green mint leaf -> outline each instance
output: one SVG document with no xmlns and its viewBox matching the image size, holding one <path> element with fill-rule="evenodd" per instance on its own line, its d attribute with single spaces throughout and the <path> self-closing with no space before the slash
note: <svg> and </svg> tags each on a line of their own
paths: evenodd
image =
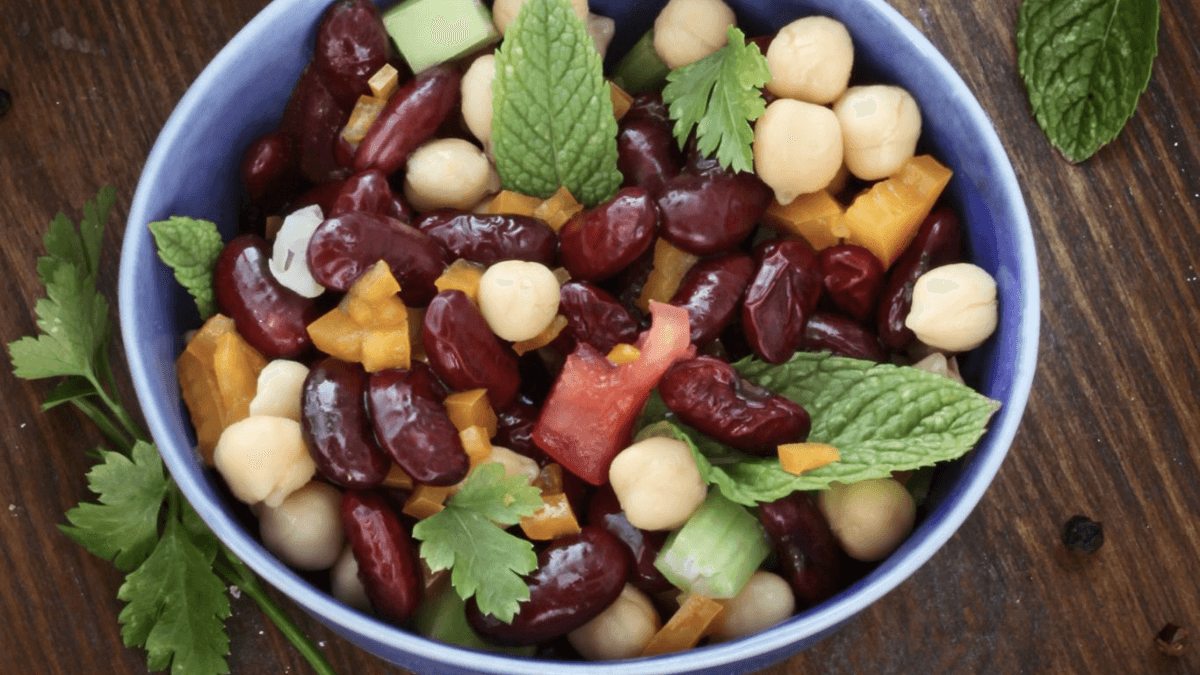
<svg viewBox="0 0 1200 675">
<path fill-rule="evenodd" d="M 1082 162 L 1115 138 L 1136 109 L 1137 100 L 1148 84 L 1156 54 L 1160 9 L 1158 0 L 1025 0 L 1019 10 L 1016 40 L 1019 71 L 1024 82 L 1034 116 L 1052 144 L 1073 162 Z"/>
<path fill-rule="evenodd" d="M 765 57 L 755 43 L 747 43 L 743 33 L 732 25 L 728 30 L 728 44 L 720 50 L 698 61 L 670 72 L 663 90 L 663 98 L 675 122 L 674 135 L 682 148 L 695 127 L 699 151 L 706 156 L 715 155 L 720 164 L 735 171 L 753 171 L 753 131 L 749 123 L 759 118 L 766 111 L 761 89 L 771 77 Z"/>
<path fill-rule="evenodd" d="M 84 502 L 65 513 L 70 526 L 59 526 L 62 531 L 94 555 L 113 562 L 118 569 L 129 571 L 143 562 L 157 543 L 159 514 L 170 483 L 157 450 L 153 445 L 140 441 L 134 445 L 131 459 L 118 452 L 99 450 L 103 462 L 92 468 L 88 475 L 89 489 L 99 496 L 96 503 Z"/>
<path fill-rule="evenodd" d="M 222 623 L 231 613 L 225 585 L 213 571 L 205 551 L 192 540 L 190 530 L 177 520 L 170 520 L 149 558 L 128 575 L 118 592 L 118 598 L 128 603 L 121 611 L 122 635 L 126 647 L 143 646 L 147 652 L 147 670 L 152 671 L 170 669 L 173 675 L 222 675 L 230 672 L 224 658 L 229 652 L 229 640 Z"/>
<path fill-rule="evenodd" d="M 449 499 L 442 511 L 418 522 L 413 528 L 413 536 L 421 541 L 420 554 L 433 571 L 451 569 L 451 582 L 461 599 L 475 597 L 480 610 L 509 623 L 519 608 L 519 602 L 529 598 L 528 587 L 520 576 L 534 570 L 537 563 L 532 544 L 503 530 L 496 524 L 511 525 L 517 523 L 521 516 L 530 516 L 542 506 L 539 489 L 530 486 L 519 476 L 505 477 L 503 467 L 497 463 L 485 463 L 475 469 L 458 492 Z"/>
<path fill-rule="evenodd" d="M 193 296 L 203 321 L 216 313 L 213 271 L 224 243 L 216 225 L 210 221 L 174 216 L 166 220 L 149 223 L 149 227 L 155 239 L 159 256 L 174 272 L 176 280 Z"/>
<path fill-rule="evenodd" d="M 492 151 L 501 180 L 506 189 L 542 198 L 549 197 L 564 185 L 578 201 L 591 208 L 613 196 L 623 180 L 617 166 L 616 125 L 609 86 L 604 79 L 601 60 L 593 41 L 568 0 L 528 0 L 507 30 L 503 42 L 496 53 L 496 77 L 493 83 Z"/>
</svg>

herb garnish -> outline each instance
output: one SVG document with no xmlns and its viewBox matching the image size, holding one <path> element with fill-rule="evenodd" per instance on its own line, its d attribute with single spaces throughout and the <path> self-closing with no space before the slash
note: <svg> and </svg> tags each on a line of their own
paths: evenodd
<svg viewBox="0 0 1200 675">
<path fill-rule="evenodd" d="M 150 223 L 149 228 L 154 237 L 160 258 L 173 270 L 176 279 L 194 298 L 202 321 L 216 313 L 213 272 L 224 243 L 216 225 L 210 221 L 194 219 L 180 216 L 173 216 L 165 220 Z"/>
</svg>

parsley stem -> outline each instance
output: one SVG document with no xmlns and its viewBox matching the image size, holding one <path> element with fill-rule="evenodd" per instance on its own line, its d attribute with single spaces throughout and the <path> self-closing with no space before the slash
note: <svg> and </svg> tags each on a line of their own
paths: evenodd
<svg viewBox="0 0 1200 675">
<path fill-rule="evenodd" d="M 99 373 L 88 374 L 87 378 L 95 388 L 96 392 L 123 428 L 133 439 L 150 442 L 149 438 L 146 434 L 134 421 L 122 404 L 109 393 L 109 387 L 115 388 L 110 364 L 107 359 L 100 359 Z M 130 443 L 123 447 L 131 447 Z M 102 384 L 101 380 L 106 380 Z"/>
<path fill-rule="evenodd" d="M 133 442 L 125 430 L 115 423 L 97 406 L 88 397 L 79 397 L 70 402 L 96 425 L 106 438 L 126 455 L 131 454 Z"/>
</svg>

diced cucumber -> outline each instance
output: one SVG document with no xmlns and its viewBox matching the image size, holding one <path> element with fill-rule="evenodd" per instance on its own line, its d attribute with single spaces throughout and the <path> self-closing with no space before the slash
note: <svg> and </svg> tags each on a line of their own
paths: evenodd
<svg viewBox="0 0 1200 675">
<path fill-rule="evenodd" d="M 616 84 L 632 95 L 651 90 L 662 89 L 670 69 L 657 54 L 653 44 L 653 30 L 651 29 L 641 38 L 621 60 L 615 68 L 612 79 Z"/>
<path fill-rule="evenodd" d="M 385 27 L 413 72 L 418 73 L 432 66 L 454 60 L 498 40 L 500 36 L 493 24 L 489 10 L 477 0 L 406 0 L 386 11 L 382 17 Z"/>
<path fill-rule="evenodd" d="M 536 650 L 534 646 L 505 648 L 490 644 L 481 638 L 470 626 L 465 615 L 465 603 L 449 583 L 444 583 L 440 588 L 429 593 L 415 617 L 415 627 L 420 634 L 443 642 L 466 648 L 502 653 L 519 656 L 532 656 Z"/>
<path fill-rule="evenodd" d="M 712 487 L 705 500 L 682 527 L 668 537 L 655 562 L 655 567 L 678 588 L 713 598 L 733 598 L 771 551 L 769 541 L 757 518 L 744 508 L 722 496 L 718 488 Z"/>
</svg>

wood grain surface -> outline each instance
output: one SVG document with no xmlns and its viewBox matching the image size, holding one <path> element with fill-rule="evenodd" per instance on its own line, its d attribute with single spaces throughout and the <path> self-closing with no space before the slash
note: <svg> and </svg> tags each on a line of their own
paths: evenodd
<svg viewBox="0 0 1200 675">
<path fill-rule="evenodd" d="M 1026 193 L 1040 261 L 1043 314 L 1039 370 L 1024 421 L 994 484 L 956 536 L 912 578 L 820 644 L 763 672 L 773 675 L 981 674 L 1200 674 L 1200 644 L 1191 644 L 1180 658 L 1163 655 L 1154 646 L 1155 633 L 1167 622 L 1179 623 L 1200 640 L 1200 392 L 1200 129 L 1200 45 L 1193 36 L 1200 19 L 1200 0 L 1164 2 L 1158 56 L 1148 90 L 1123 134 L 1088 162 L 1073 166 L 1056 155 L 1032 119 L 1016 69 L 1014 38 L 1018 0 L 892 1 L 949 58 L 994 121 Z M 61 209 L 73 218 L 102 185 L 117 187 L 117 208 L 106 234 L 100 285 L 114 307 L 120 239 L 139 172 L 158 131 L 190 83 L 225 42 L 265 4 L 265 0 L 155 0 L 4 0 L 0 15 L 0 87 L 11 92 L 13 106 L 0 121 L 0 261 L 11 283 L 9 301 L 0 304 L 0 343 L 34 332 L 34 303 L 42 294 L 34 268 L 46 224 Z M 117 622 L 120 573 L 59 533 L 64 511 L 88 496 L 84 475 L 93 461 L 84 453 L 102 440 L 86 420 L 65 407 L 42 413 L 39 405 L 51 383 L 18 381 L 5 365 L 0 377 L 0 673 L 144 673 L 144 653 L 123 647 Z M 245 597 L 233 601 L 231 667 L 233 673 L 306 673 L 310 669 Z M 402 672 L 340 639 L 280 596 L 282 605 L 321 646 L 339 673 L 366 675 Z M 1086 560 L 1066 555 L 1058 538 L 1063 521 L 1078 512 L 1103 522 L 1108 543 Z M 135 401 L 127 378 L 118 376 L 125 400 Z"/>
</svg>

